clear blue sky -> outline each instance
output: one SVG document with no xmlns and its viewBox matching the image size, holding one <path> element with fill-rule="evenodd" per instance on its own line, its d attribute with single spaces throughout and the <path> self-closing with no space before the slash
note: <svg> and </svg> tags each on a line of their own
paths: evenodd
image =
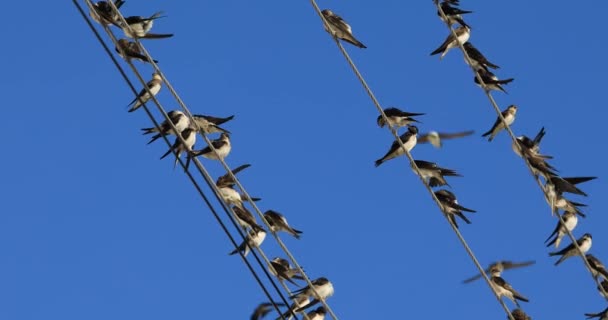
<svg viewBox="0 0 608 320">
<path fill-rule="evenodd" d="M 18 1 L 11 2 L 5 22 L 2 86 L 5 98 L 6 134 L 1 168 L 0 251 L 0 318 L 13 320 L 64 319 L 246 319 L 264 296 L 238 257 L 228 255 L 231 245 L 180 170 L 173 170 L 172 159 L 158 159 L 167 149 L 161 141 L 148 145 L 139 128 L 151 126 L 144 112 L 125 112 L 133 96 L 70 1 L 33 3 Z M 227 160 L 230 165 L 253 164 L 239 176 L 252 195 L 262 197 L 259 207 L 283 212 L 293 226 L 304 231 L 301 241 L 282 236 L 311 277 L 327 276 L 337 291 L 329 302 L 341 319 L 374 319 L 447 318 L 504 319 L 503 312 L 483 281 L 465 286 L 459 282 L 477 271 L 446 222 L 402 157 L 375 168 L 373 162 L 385 153 L 392 140 L 387 130 L 376 127 L 377 112 L 307 1 L 126 1 L 124 15 L 148 15 L 163 9 L 169 17 L 157 21 L 153 31 L 175 33 L 175 38 L 144 42 L 193 112 L 220 116 L 237 115 L 226 127 L 232 131 L 233 150 Z M 497 259 L 537 260 L 536 266 L 505 273 L 503 277 L 532 301 L 522 307 L 535 319 L 581 319 L 584 312 L 597 312 L 607 307 L 578 257 L 555 267 L 542 243 L 556 224 L 536 185 L 503 132 L 491 144 L 479 137 L 497 118 L 458 51 L 450 52 L 443 61 L 429 55 L 449 34 L 429 1 L 323 1 L 318 4 L 344 17 L 368 49 L 346 46 L 383 106 L 396 106 L 412 112 L 425 112 L 420 130 L 458 131 L 474 128 L 476 136 L 447 143 L 441 151 L 424 144 L 413 149 L 414 158 L 433 161 L 465 175 L 449 180 L 462 205 L 478 210 L 461 230 L 484 266 Z M 608 263 L 607 204 L 601 201 L 608 176 L 603 128 L 606 116 L 605 2 L 570 3 L 566 6 L 519 0 L 508 2 L 463 1 L 462 8 L 476 11 L 465 20 L 473 27 L 471 41 L 493 62 L 501 66 L 496 75 L 516 79 L 506 87 L 510 94 L 494 94 L 501 107 L 516 103 L 520 110 L 513 128 L 517 134 L 533 135 L 543 126 L 548 130 L 542 148 L 564 176 L 595 175 L 601 178 L 581 186 L 591 197 L 574 199 L 588 204 L 588 219 L 581 219 L 574 235 L 590 232 L 595 237 L 591 252 Z M 157 97 L 171 109 L 177 108 L 165 87 Z M 218 163 L 203 160 L 214 176 L 225 173 Z M 271 257 L 279 253 L 278 248 L 269 241 L 263 247 Z M 150 77 L 152 67 L 136 62 L 141 71 Z"/>
</svg>

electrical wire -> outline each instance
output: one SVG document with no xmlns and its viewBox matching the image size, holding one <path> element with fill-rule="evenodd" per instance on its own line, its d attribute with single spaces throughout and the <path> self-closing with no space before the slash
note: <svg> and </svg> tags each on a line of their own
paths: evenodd
<svg viewBox="0 0 608 320">
<path fill-rule="evenodd" d="M 522 157 L 521 157 L 543 193 L 546 201 L 549 205 L 553 216 L 553 205 L 547 193 L 543 184 L 538 176 L 534 174 L 534 170 L 527 158 L 526 158 L 520 145 L 517 141 L 517 139 L 510 126 L 504 118 L 501 111 L 489 90 L 486 87 L 484 81 L 472 65 L 472 61 L 464 48 L 463 43 L 457 40 L 459 48 L 462 52 L 467 63 L 475 75 L 492 106 L 503 124 L 505 128 Z M 565 228 L 567 234 L 578 253 L 581 257 L 587 269 L 605 298 L 608 299 L 608 295 L 601 284 L 598 278 L 593 276 L 593 270 L 585 255 L 581 250 L 574 236 L 571 231 Z M 445 21 L 448 21 L 447 17 L 438 0 L 433 0 L 440 14 Z M 451 25 L 447 22 L 445 22 L 452 35 L 457 38 L 455 31 Z M 565 223 L 562 216 L 558 213 L 556 215 L 563 226 Z"/>
<path fill-rule="evenodd" d="M 439 208 L 457 236 L 467 253 L 494 294 L 498 301 L 500 303 L 511 320 L 515 320 L 511 315 L 510 310 L 504 302 L 493 288 L 491 281 L 487 276 L 484 269 L 481 265 L 470 247 L 458 229 L 450 220 L 442 204 L 436 196 L 434 192 L 424 179 L 411 154 L 405 147 L 399 136 L 397 131 L 390 125 L 387 127 L 401 147 L 405 152 L 405 154 L 409 161 L 411 166 L 417 174 L 423 184 Z M 368 95 L 387 124 L 389 121 L 378 101 L 356 66 L 338 39 L 329 32 L 344 57 L 363 86 Z M 323 22 L 328 31 L 334 28 L 327 22 L 320 9 L 314 0 L 310 0 L 312 6 Z"/>
</svg>

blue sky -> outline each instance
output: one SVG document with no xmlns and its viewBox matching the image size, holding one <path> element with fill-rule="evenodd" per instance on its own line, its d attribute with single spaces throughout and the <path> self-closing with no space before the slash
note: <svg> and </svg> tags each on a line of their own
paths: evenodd
<svg viewBox="0 0 608 320">
<path fill-rule="evenodd" d="M 383 155 L 393 140 L 387 130 L 376 127 L 377 112 L 307 1 L 287 2 L 215 1 L 126 1 L 124 15 L 148 15 L 163 9 L 169 17 L 156 21 L 154 32 L 175 32 L 175 38 L 144 42 L 192 112 L 220 116 L 237 115 L 226 127 L 232 132 L 233 150 L 226 161 L 233 167 L 249 162 L 253 166 L 239 175 L 250 194 L 261 197 L 260 208 L 281 211 L 304 235 L 299 241 L 287 236 L 282 237 L 311 277 L 327 276 L 337 291 L 328 302 L 341 319 L 388 319 L 407 314 L 411 317 L 453 318 L 465 314 L 470 318 L 504 319 L 504 313 L 483 281 L 465 286 L 459 281 L 475 273 L 474 266 L 404 158 L 392 160 L 375 169 L 373 161 Z M 0 223 L 0 319 L 246 319 L 255 306 L 266 299 L 238 257 L 227 255 L 232 246 L 181 171 L 172 169 L 172 159 L 157 159 L 167 150 L 162 141 L 149 145 L 139 129 L 151 125 L 144 112 L 125 112 L 133 96 L 70 1 L 60 5 L 46 1 L 26 8 L 26 2 L 11 2 L 16 12 L 29 11 L 28 24 L 19 15 L 7 15 L 3 22 L 19 31 L 6 33 L 2 84 L 8 117 L 2 171 L 2 197 Z M 537 260 L 536 266 L 504 273 L 504 278 L 532 301 L 522 307 L 534 318 L 576 319 L 606 307 L 578 257 L 554 268 L 543 242 L 556 224 L 536 185 L 503 132 L 491 144 L 479 137 L 497 118 L 458 51 L 453 50 L 442 61 L 429 55 L 449 34 L 430 1 L 337 2 L 323 1 L 318 4 L 344 17 L 368 49 L 347 48 L 383 106 L 395 106 L 413 112 L 426 112 L 419 130 L 457 131 L 475 129 L 476 136 L 447 143 L 441 151 L 424 144 L 413 149 L 414 158 L 433 161 L 464 174 L 449 181 L 462 204 L 479 212 L 468 215 L 473 223 L 460 228 L 484 266 L 498 259 Z M 591 196 L 573 199 L 590 205 L 574 233 L 577 237 L 588 231 L 595 237 L 591 252 L 608 263 L 605 233 L 607 205 L 601 201 L 606 185 L 604 138 L 606 66 L 603 21 L 607 3 L 575 3 L 566 7 L 519 0 L 507 3 L 463 1 L 462 8 L 476 11 L 465 20 L 473 27 L 471 41 L 499 68 L 497 76 L 516 78 L 506 88 L 510 94 L 494 94 L 500 106 L 519 105 L 515 134 L 533 135 L 544 125 L 547 131 L 542 148 L 564 176 L 594 175 L 600 178 L 581 187 Z M 177 108 L 165 87 L 157 97 L 170 109 Z M 202 160 L 215 177 L 224 173 L 219 163 Z M 263 247 L 271 257 L 280 253 L 275 244 L 268 240 Z M 136 62 L 139 70 L 149 77 L 152 67 Z"/>
</svg>

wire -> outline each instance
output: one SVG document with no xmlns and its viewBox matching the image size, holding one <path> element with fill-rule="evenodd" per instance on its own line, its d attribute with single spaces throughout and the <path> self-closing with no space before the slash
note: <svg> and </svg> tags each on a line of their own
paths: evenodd
<svg viewBox="0 0 608 320">
<path fill-rule="evenodd" d="M 391 126 L 387 126 L 389 130 L 404 151 L 412 167 L 433 199 L 444 215 L 447 220 L 471 259 L 474 263 L 489 286 L 493 288 L 490 280 L 487 276 L 484 269 L 480 264 L 470 247 L 456 226 L 449 220 L 448 215 L 445 211 L 442 204 L 436 196 L 434 192 L 424 179 L 421 173 L 409 151 L 407 151 L 396 130 Z M 375 96 L 356 66 L 338 39 L 332 35 L 333 39 L 343 55 L 359 80 L 375 106 L 387 124 L 389 122 L 387 117 Z M 328 31 L 329 30 L 333 29 L 326 20 L 317 4 L 316 4 L 315 0 L 310 0 L 313 7 L 323 22 Z M 510 314 L 510 310 L 498 295 L 494 289 L 492 289 L 495 296 L 512 320 L 514 320 Z"/>
<path fill-rule="evenodd" d="M 524 155 L 523 151 L 519 143 L 517 143 L 517 139 L 510 126 L 505 120 L 497 104 L 489 90 L 487 90 L 482 78 L 474 68 L 472 65 L 472 61 L 464 48 L 463 43 L 457 41 L 460 49 L 463 53 L 465 60 L 473 72 L 480 83 L 482 88 L 500 119 L 505 127 L 505 128 L 522 157 L 521 157 L 543 193 L 545 199 L 550 206 L 551 211 L 553 216 L 553 207 L 552 202 L 549 198 L 543 184 L 538 176 L 534 174 L 534 170 L 528 160 Z M 605 299 L 608 299 L 608 295 L 601 284 L 598 278 L 593 276 L 593 270 L 588 261 L 585 255 L 581 250 L 576 240 L 571 231 L 565 228 L 566 232 L 572 243 L 583 260 L 585 266 L 598 286 L 599 290 L 602 292 Z M 438 0 L 434 0 L 435 5 L 438 9 L 438 11 L 444 20 L 448 21 L 447 17 L 439 4 Z M 452 35 L 457 38 L 455 31 L 447 21 L 445 24 L 448 26 Z M 563 218 L 560 214 L 556 214 L 561 224 L 565 225 Z"/>
</svg>

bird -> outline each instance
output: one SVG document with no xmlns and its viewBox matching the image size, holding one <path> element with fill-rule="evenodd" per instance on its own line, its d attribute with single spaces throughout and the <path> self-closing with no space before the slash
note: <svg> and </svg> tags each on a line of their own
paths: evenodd
<svg viewBox="0 0 608 320">
<path fill-rule="evenodd" d="M 174 165 L 174 169 L 178 162 L 182 152 L 187 152 L 187 159 L 186 163 L 185 168 L 188 168 L 188 166 L 191 156 L 192 149 L 196 141 L 196 132 L 191 128 L 185 128 L 180 134 L 185 143 L 177 137 L 176 137 L 175 141 L 168 151 L 160 157 L 160 160 L 164 158 L 172 152 L 176 152 L 177 156 Z"/>
<path fill-rule="evenodd" d="M 608 295 L 605 293 L 608 293 L 608 280 L 605 279 L 600 282 L 600 283 L 597 287 L 598 290 L 601 296 L 607 299 L 608 299 Z"/>
<path fill-rule="evenodd" d="M 587 313 L 583 314 L 588 318 L 586 319 L 599 318 L 599 320 L 608 320 L 608 306 L 607 308 L 600 312 L 596 313 Z"/>
<path fill-rule="evenodd" d="M 200 155 L 208 159 L 217 160 L 223 160 L 230 153 L 231 149 L 231 143 L 230 138 L 228 133 L 222 133 L 218 139 L 211 141 L 211 144 L 215 150 L 215 152 L 208 146 L 203 149 L 194 152 L 195 155 L 198 156 Z"/>
<path fill-rule="evenodd" d="M 558 248 L 560 244 L 562 239 L 567 233 L 567 231 L 573 231 L 576 226 L 578 222 L 578 218 L 576 212 L 565 212 L 562 216 L 564 223 L 563 225 L 559 219 L 554 230 L 550 235 L 545 241 L 547 247 L 551 246 L 551 245 L 555 244 L 555 248 Z"/>
<path fill-rule="evenodd" d="M 499 276 L 501 275 L 503 271 L 511 269 L 524 267 L 529 266 L 535 264 L 535 260 L 531 260 L 522 262 L 515 262 L 507 260 L 503 260 L 501 261 L 497 261 L 490 264 L 484 271 L 486 273 L 491 275 L 492 273 Z M 463 279 L 463 283 L 469 283 L 474 281 L 482 277 L 481 273 L 471 277 L 464 280 Z"/>
<path fill-rule="evenodd" d="M 233 179 L 232 175 L 235 175 L 241 171 L 251 166 L 250 164 L 244 164 L 232 170 L 231 169 L 232 174 L 228 173 L 225 174 L 219 177 L 216 181 L 216 186 L 221 187 L 232 187 L 235 185 L 236 181 Z"/>
<path fill-rule="evenodd" d="M 486 71 L 490 68 L 497 69 L 501 67 L 492 63 L 469 41 L 463 45 L 464 49 L 471 61 L 471 65 L 476 71 L 480 69 L 485 69 Z"/>
<path fill-rule="evenodd" d="M 321 306 L 316 309 L 311 311 L 308 313 L 307 314 L 308 319 L 313 320 L 324 320 L 327 312 L 324 307 Z"/>
<path fill-rule="evenodd" d="M 573 242 L 569 245 L 560 251 L 550 252 L 548 256 L 558 256 L 556 255 L 562 256 L 553 264 L 556 266 L 558 265 L 568 258 L 577 255 L 578 251 Z M 586 233 L 580 238 L 576 242 L 582 254 L 586 254 L 592 246 L 592 237 L 590 233 Z"/>
<path fill-rule="evenodd" d="M 237 222 L 244 228 L 250 228 L 256 231 L 263 230 L 264 228 L 257 224 L 256 220 L 252 213 L 243 206 L 233 205 L 232 209 L 235 214 Z"/>
<path fill-rule="evenodd" d="M 522 309 L 516 308 L 511 312 L 511 316 L 512 316 L 514 320 L 532 320 Z M 509 319 L 509 317 L 506 318 Z"/>
<path fill-rule="evenodd" d="M 259 320 L 266 316 L 268 314 L 273 310 L 273 303 L 267 302 L 258 305 L 252 314 L 250 320 Z M 286 305 L 282 303 L 275 303 L 276 307 L 281 307 Z"/>
<path fill-rule="evenodd" d="M 102 25 L 105 26 L 112 24 L 118 26 L 119 26 L 119 15 L 113 9 L 107 1 L 99 1 L 93 4 L 89 11 L 89 14 L 92 19 Z M 115 6 L 118 10 L 124 4 L 125 0 L 115 0 L 114 3 Z"/>
<path fill-rule="evenodd" d="M 158 127 L 142 128 L 143 133 L 144 135 L 151 134 L 157 132 L 158 134 L 154 135 L 148 143 L 149 144 L 155 141 L 165 135 L 170 134 L 175 134 L 175 132 L 170 124 L 166 119 Z M 182 112 L 178 110 L 173 110 L 166 113 L 171 122 L 177 130 L 177 132 L 181 132 L 190 126 L 190 122 L 187 116 Z"/>
<path fill-rule="evenodd" d="M 278 318 L 275 320 L 285 320 L 285 319 L 289 320 L 293 319 L 293 315 L 294 315 L 296 311 L 295 310 L 303 306 L 307 305 L 311 302 L 310 297 L 303 295 L 302 296 L 298 296 L 294 297 L 293 302 L 285 313 L 284 313 Z"/>
<path fill-rule="evenodd" d="M 123 59 L 128 60 L 134 59 L 150 63 L 150 61 L 147 56 L 143 55 L 138 45 L 134 42 L 132 42 L 123 38 L 118 40 L 118 44 L 115 48 L 115 50 Z M 151 60 L 155 63 L 159 62 L 156 60 Z"/>
<path fill-rule="evenodd" d="M 562 193 L 570 193 L 587 196 L 587 194 L 575 186 L 577 184 L 596 179 L 598 177 L 569 177 L 563 178 L 556 175 L 549 175 L 549 176 L 545 183 L 544 188 L 547 202 L 551 206 L 553 215 L 560 208 L 567 211 L 573 211 L 584 217 L 586 216 L 580 211 L 578 207 L 585 206 L 585 204 L 573 202 L 564 198 Z"/>
<path fill-rule="evenodd" d="M 460 138 L 472 135 L 475 132 L 471 130 L 467 131 L 451 133 L 442 133 L 434 131 L 430 131 L 417 137 L 417 144 L 421 144 L 428 143 L 432 144 L 435 148 L 441 148 L 443 145 L 443 140 L 450 139 Z"/>
<path fill-rule="evenodd" d="M 135 99 L 132 100 L 128 105 L 132 107 L 127 112 L 132 112 L 136 110 L 143 104 L 150 100 L 154 96 L 156 96 L 161 89 L 162 85 L 162 79 L 159 73 L 154 73 L 152 79 L 146 83 L 146 87 L 139 92 Z"/>
<path fill-rule="evenodd" d="M 390 107 L 383 110 L 385 115 L 388 119 L 388 125 L 391 127 L 404 127 L 414 122 L 420 122 L 411 117 L 426 115 L 423 113 L 415 113 L 405 112 L 399 109 L 394 107 Z M 377 122 L 378 126 L 382 128 L 387 124 L 383 116 L 381 115 L 377 117 Z"/>
<path fill-rule="evenodd" d="M 322 10 L 322 14 L 328 24 L 324 24 L 324 29 L 334 37 L 343 40 L 356 46 L 360 48 L 368 48 L 353 36 L 351 26 L 342 18 L 338 15 L 328 9 Z"/>
<path fill-rule="evenodd" d="M 449 50 L 455 47 L 459 46 L 459 43 L 464 44 L 469 40 L 470 36 L 470 28 L 467 26 L 461 26 L 454 30 L 456 37 L 451 32 L 443 43 L 435 50 L 430 55 L 435 55 L 441 53 L 440 60 L 447 54 Z"/>
<path fill-rule="evenodd" d="M 481 137 L 485 137 L 489 136 L 488 141 L 492 141 L 499 132 L 504 129 L 508 126 L 512 125 L 515 120 L 515 116 L 518 109 L 516 105 L 511 105 L 501 112 L 503 119 L 504 117 L 504 123 L 501 117 L 497 117 L 497 118 L 491 129 L 484 133 Z"/>
<path fill-rule="evenodd" d="M 303 232 L 299 230 L 292 228 L 288 223 L 285 217 L 281 214 L 273 210 L 267 210 L 264 214 L 265 219 L 268 221 L 270 228 L 272 232 L 284 231 L 290 234 L 296 238 L 296 239 L 300 239 L 300 236 Z"/>
<path fill-rule="evenodd" d="M 159 39 L 164 38 L 172 37 L 174 34 L 153 34 L 149 33 L 153 25 L 155 20 L 167 16 L 162 16 L 162 12 L 155 12 L 152 16 L 148 17 L 136 16 L 130 16 L 125 18 L 126 25 L 122 24 L 121 27 L 126 37 L 131 38 Z"/>
<path fill-rule="evenodd" d="M 492 287 L 498 296 L 499 297 L 506 297 L 515 303 L 519 308 L 520 306 L 518 300 L 520 301 L 529 302 L 529 299 L 528 299 L 518 292 L 508 283 L 500 276 L 500 272 L 495 269 L 491 276 L 490 281 Z"/>
<path fill-rule="evenodd" d="M 437 14 L 442 21 L 450 25 L 450 26 L 458 22 L 461 26 L 469 27 L 462 18 L 462 15 L 465 14 L 473 13 L 473 11 L 469 11 L 463 10 L 459 8 L 451 6 L 449 1 L 443 1 L 440 6 L 446 18 L 444 18 L 438 9 Z"/>
<path fill-rule="evenodd" d="M 451 192 L 445 189 L 441 189 L 441 190 L 434 192 L 435 195 L 441 204 L 444 212 L 457 229 L 458 225 L 455 218 L 455 215 L 459 217 L 463 220 L 468 224 L 471 223 L 462 212 L 462 211 L 474 213 L 477 211 L 470 209 L 466 208 L 460 205 L 457 200 L 455 195 Z"/>
<path fill-rule="evenodd" d="M 248 200 L 230 185 L 227 186 L 218 186 L 218 190 L 223 200 L 228 204 L 240 207 L 244 209 L 243 202 Z M 255 202 L 261 200 L 260 198 L 252 198 L 251 200 Z"/>
<path fill-rule="evenodd" d="M 445 176 L 449 176 L 462 177 L 462 176 L 453 170 L 445 168 L 440 167 L 435 163 L 422 160 L 414 160 L 415 165 L 417 166 L 420 172 L 422 177 L 425 181 L 428 179 L 428 183 L 430 187 L 435 187 L 449 185 L 445 179 Z M 417 174 L 415 170 L 413 171 Z"/>
<path fill-rule="evenodd" d="M 604 279 L 608 279 L 608 271 L 601 261 L 597 258 L 591 254 L 586 254 L 585 256 L 592 270 L 593 276 L 596 278 L 603 277 Z"/>
<path fill-rule="evenodd" d="M 332 283 L 325 277 L 321 277 L 311 281 L 312 287 L 309 285 L 303 288 L 293 291 L 294 294 L 289 299 L 297 299 L 303 296 L 314 298 L 311 302 L 296 309 L 294 311 L 299 312 L 316 304 L 322 300 L 324 300 L 334 294 L 334 288 Z"/>
<path fill-rule="evenodd" d="M 296 282 L 291 279 L 305 280 L 304 278 L 300 273 L 298 269 L 292 268 L 289 262 L 285 259 L 277 257 L 270 261 L 269 270 L 272 274 L 278 278 L 278 279 L 287 281 L 297 286 L 300 286 Z"/>
<path fill-rule="evenodd" d="M 524 135 L 518 136 L 512 144 L 513 151 L 519 156 L 528 160 L 533 170 L 535 177 L 541 175 L 546 179 L 553 175 L 557 175 L 558 170 L 551 165 L 545 160 L 554 158 L 551 156 L 540 154 L 540 142 L 546 133 L 543 126 L 533 140 Z"/>
<path fill-rule="evenodd" d="M 550 185 L 548 188 L 552 188 L 556 194 L 570 193 L 585 196 L 587 196 L 587 194 L 575 186 L 577 184 L 593 180 L 598 177 L 567 177 L 565 178 L 557 176 L 551 176 L 547 184 Z"/>
<path fill-rule="evenodd" d="M 215 132 L 231 134 L 229 131 L 218 126 L 233 119 L 234 115 L 224 118 L 215 117 L 206 115 L 195 114 L 192 118 L 194 123 L 202 130 L 206 133 L 217 133 Z"/>
<path fill-rule="evenodd" d="M 518 144 L 525 152 L 529 152 L 535 155 L 538 155 L 544 159 L 552 159 L 552 156 L 543 155 L 539 155 L 540 151 L 540 143 L 543 137 L 545 136 L 546 132 L 544 127 L 542 127 L 533 140 L 524 135 L 516 137 L 516 142 L 513 142 L 512 147 L 513 151 L 519 156 L 522 157 L 522 155 L 519 148 L 517 148 Z"/>
<path fill-rule="evenodd" d="M 403 144 L 408 153 L 413 149 L 417 142 L 416 136 L 418 132 L 418 128 L 414 125 L 408 127 L 408 129 L 405 133 L 400 136 L 400 140 Z M 394 158 L 404 154 L 405 152 L 400 143 L 396 140 L 392 143 L 388 152 L 381 158 L 375 161 L 375 166 L 378 167 L 383 163 Z"/>
<path fill-rule="evenodd" d="M 229 255 L 233 255 L 239 252 L 242 252 L 245 258 L 253 247 L 259 247 L 262 243 L 266 236 L 266 231 L 262 229 L 257 231 L 253 230 L 249 230 L 245 240 L 239 245 L 236 249 L 229 253 Z"/>
<path fill-rule="evenodd" d="M 483 82 L 485 87 L 481 85 L 476 75 L 474 78 L 474 82 L 488 92 L 492 90 L 498 90 L 507 93 L 507 91 L 501 86 L 514 81 L 514 78 L 510 78 L 502 80 L 499 80 L 493 73 L 486 69 L 477 69 L 477 73 Z"/>
</svg>

